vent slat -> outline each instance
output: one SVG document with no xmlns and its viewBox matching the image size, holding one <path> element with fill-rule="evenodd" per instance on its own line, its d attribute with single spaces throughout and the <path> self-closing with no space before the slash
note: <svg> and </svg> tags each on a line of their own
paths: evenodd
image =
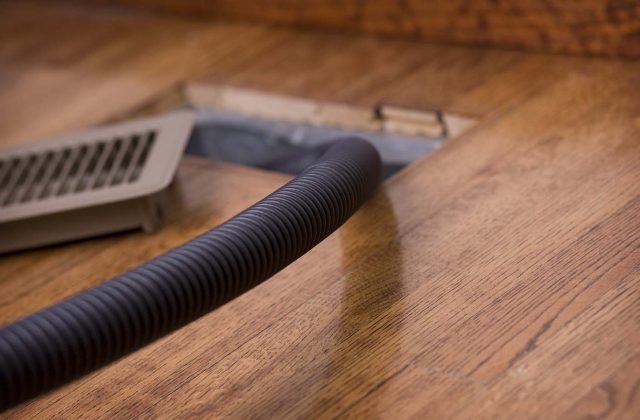
<svg viewBox="0 0 640 420">
<path fill-rule="evenodd" d="M 61 155 L 52 151 L 44 152 L 45 157 L 41 167 L 42 176 L 39 182 L 34 184 L 31 194 L 33 199 L 38 199 L 40 196 L 44 188 L 47 181 L 50 177 L 54 169 L 57 160 Z"/>
<path fill-rule="evenodd" d="M 123 148 L 124 153 L 123 154 L 122 159 L 119 163 L 115 172 L 114 173 L 114 177 L 111 182 L 111 186 L 119 185 L 125 178 L 130 165 L 134 157 L 135 152 L 139 146 L 140 140 L 140 135 L 134 135 L 129 138 L 129 141 L 126 148 Z"/>
<path fill-rule="evenodd" d="M 14 187 L 6 201 L 5 205 L 10 205 L 19 201 L 28 186 L 31 177 L 35 176 L 35 173 L 33 173 L 34 167 L 37 160 L 38 155 L 33 154 L 26 158 L 26 165 L 22 171 L 17 182 Z"/>
<path fill-rule="evenodd" d="M 4 188 L 5 183 L 8 182 L 9 173 L 10 169 L 13 164 L 13 161 L 9 159 L 1 161 L 3 166 L 0 166 L 0 194 Z"/>
<path fill-rule="evenodd" d="M 63 154 L 61 149 L 57 151 L 53 151 L 50 156 L 46 163 L 46 169 L 42 181 L 34 191 L 34 197 L 39 200 L 46 196 L 47 188 L 51 180 L 52 176 L 54 172 L 58 166 Z"/>
<path fill-rule="evenodd" d="M 79 192 L 83 191 L 91 186 L 97 173 L 96 171 L 98 164 L 102 157 L 104 152 L 105 146 L 105 142 L 99 142 L 94 150 L 89 154 L 88 159 L 88 163 L 84 171 L 80 175 L 80 180 L 78 186 L 75 191 Z"/>
<path fill-rule="evenodd" d="M 124 157 L 127 153 L 132 140 L 131 136 L 122 140 L 121 146 L 116 156 L 108 174 L 105 181 L 105 185 L 109 186 L 114 185 L 114 181 L 118 173 L 121 169 L 121 165 L 123 161 Z"/>
<path fill-rule="evenodd" d="M 79 152 L 79 148 L 70 149 L 69 153 L 64 160 L 62 170 L 60 174 L 54 182 L 51 187 L 52 191 L 52 195 L 59 195 L 61 190 L 75 160 L 77 155 Z"/>
<path fill-rule="evenodd" d="M 104 143 L 104 147 L 99 156 L 91 177 L 88 183 L 87 188 L 94 189 L 98 188 L 98 183 L 100 179 L 101 175 L 103 175 L 103 169 L 109 157 L 114 146 L 114 142 L 108 142 Z"/>
<path fill-rule="evenodd" d="M 7 159 L 4 163 L 2 170 L 0 170 L 0 197 L 7 187 L 9 181 L 12 173 L 11 170 L 17 165 L 19 161 L 16 157 L 12 159 Z"/>
<path fill-rule="evenodd" d="M 65 194 L 72 190 L 76 183 L 81 169 L 81 165 L 84 160 L 88 150 L 89 150 L 89 147 L 85 145 L 82 145 L 76 149 L 78 151 L 72 159 L 70 159 L 71 164 L 68 172 L 62 181 L 56 195 L 60 196 Z"/>
<path fill-rule="evenodd" d="M 146 135 L 145 140 L 142 145 L 139 155 L 134 159 L 133 159 L 130 167 L 132 172 L 126 177 L 128 183 L 135 182 L 139 178 L 141 174 L 149 154 L 152 148 L 153 144 L 155 140 L 155 132 L 151 132 Z"/>
<path fill-rule="evenodd" d="M 23 157 L 18 159 L 18 163 L 14 167 L 9 177 L 8 181 L 6 185 L 0 192 L 0 205 L 6 206 L 15 194 L 15 190 L 20 180 L 23 179 L 23 174 L 26 170 L 29 158 Z"/>
<path fill-rule="evenodd" d="M 78 192 L 82 190 L 82 184 L 85 179 L 86 174 L 89 166 L 91 162 L 94 158 L 99 145 L 96 143 L 92 143 L 94 144 L 89 145 L 87 150 L 85 154 L 81 158 L 78 170 L 77 176 L 69 182 L 69 191 Z"/>
<path fill-rule="evenodd" d="M 117 139 L 111 143 L 111 148 L 106 154 L 107 157 L 105 161 L 103 166 L 98 173 L 96 180 L 93 186 L 93 190 L 94 189 L 102 188 L 103 186 L 108 185 L 109 176 L 115 164 L 116 159 L 120 152 L 123 147 L 123 139 Z"/>
<path fill-rule="evenodd" d="M 43 187 L 38 197 L 39 200 L 45 199 L 51 195 L 53 191 L 55 185 L 61 174 L 67 159 L 70 153 L 70 148 L 65 148 L 56 152 L 54 158 L 50 164 L 51 171 L 47 173 L 43 183 Z"/>
<path fill-rule="evenodd" d="M 42 181 L 46 170 L 46 166 L 48 161 L 52 156 L 51 151 L 46 153 L 42 153 L 38 156 L 38 160 L 35 164 L 35 177 L 27 187 L 25 190 L 25 194 L 18 200 L 22 203 L 27 202 L 33 199 L 35 195 L 34 192 L 35 190 Z"/>
<path fill-rule="evenodd" d="M 28 195 L 37 179 L 38 174 L 41 172 L 42 167 L 45 160 L 45 154 L 36 155 L 34 162 L 32 163 L 28 174 L 24 184 L 16 195 L 15 202 L 23 202 Z"/>
<path fill-rule="evenodd" d="M 146 146 L 148 140 L 149 134 L 145 134 L 145 135 L 141 137 L 137 143 L 134 151 L 129 162 L 124 176 L 124 180 L 128 181 L 129 183 L 131 179 L 136 168 L 136 166 Z"/>
</svg>

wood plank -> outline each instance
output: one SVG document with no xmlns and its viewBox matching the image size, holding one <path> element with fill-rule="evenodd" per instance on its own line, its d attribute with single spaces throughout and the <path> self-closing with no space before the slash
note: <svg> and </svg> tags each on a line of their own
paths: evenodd
<svg viewBox="0 0 640 420">
<path fill-rule="evenodd" d="M 624 418 L 633 419 L 635 414 L 640 412 L 640 400 L 637 393 L 640 388 L 640 353 L 614 372 L 604 381 L 595 387 L 564 414 L 566 417 L 575 419 L 592 417 L 597 418 Z"/>
<path fill-rule="evenodd" d="M 140 10 L 201 17 L 205 16 L 217 18 L 281 24 L 400 36 L 438 42 L 483 45 L 532 50 L 633 57 L 640 57 L 640 3 L 630 0 L 584 0 L 580 1 L 552 0 L 505 0 L 498 2 L 482 0 L 391 1 L 383 0 L 350 0 L 337 3 L 329 0 L 298 1 L 294 0 L 282 0 L 278 1 L 226 0 L 207 2 L 196 0 L 117 0 L 116 4 Z M 92 0 L 92 2 L 113 5 L 114 1 Z"/>
<path fill-rule="evenodd" d="M 13 41 L 0 45 L 0 109 L 2 141 L 9 143 L 95 123 L 128 112 L 183 80 L 209 81 L 318 99 L 371 106 L 383 100 L 399 106 L 459 111 L 481 117 L 477 125 L 391 179 L 343 228 L 274 278 L 185 328 L 91 375 L 6 413 L 7 417 L 165 417 L 188 416 L 229 417 L 450 417 L 467 418 L 574 417 L 591 414 L 632 418 L 636 411 L 640 311 L 640 99 L 635 93 L 640 83 L 640 63 L 480 50 L 243 25 L 199 23 L 171 18 L 106 14 L 93 11 L 2 4 L 0 36 Z M 0 258 L 0 322 L 7 322 L 99 282 L 168 249 L 218 223 L 285 182 L 286 176 L 186 158 L 179 170 L 167 226 L 155 235 L 126 234 Z"/>
</svg>

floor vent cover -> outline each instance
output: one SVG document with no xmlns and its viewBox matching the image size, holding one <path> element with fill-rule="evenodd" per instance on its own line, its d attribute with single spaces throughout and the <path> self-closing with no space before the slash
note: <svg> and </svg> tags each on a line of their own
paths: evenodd
<svg viewBox="0 0 640 420">
<path fill-rule="evenodd" d="M 163 203 L 162 194 L 171 181 L 192 129 L 195 118 L 191 111 L 178 111 L 155 117 L 100 128 L 17 147 L 0 149 L 0 245 L 0 253 L 142 227 L 147 231 L 154 231 L 161 221 Z"/>
</svg>

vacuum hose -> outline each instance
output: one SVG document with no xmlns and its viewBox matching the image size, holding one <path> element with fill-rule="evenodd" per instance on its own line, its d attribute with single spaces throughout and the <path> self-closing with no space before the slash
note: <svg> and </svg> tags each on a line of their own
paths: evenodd
<svg viewBox="0 0 640 420">
<path fill-rule="evenodd" d="M 348 138 L 335 141 L 319 159 L 293 180 L 260 201 L 219 226 L 174 249 L 104 283 L 4 327 L 0 331 L 0 411 L 68 382 L 136 350 L 211 311 L 264 281 L 308 251 L 344 223 L 374 191 L 381 178 L 381 162 L 377 151 L 366 141 Z"/>
</svg>

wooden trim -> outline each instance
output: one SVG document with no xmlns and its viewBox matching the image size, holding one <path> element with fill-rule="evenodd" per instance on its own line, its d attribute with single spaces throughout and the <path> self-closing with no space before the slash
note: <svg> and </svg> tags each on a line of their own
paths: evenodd
<svg viewBox="0 0 640 420">
<path fill-rule="evenodd" d="M 299 123 L 339 127 L 344 129 L 415 136 L 438 137 L 456 137 L 476 123 L 474 118 L 436 110 L 426 110 L 383 104 L 370 108 L 341 103 L 320 101 L 228 86 L 202 83 L 188 83 L 177 85 L 133 110 L 117 115 L 113 121 L 134 117 L 142 117 L 174 110 L 182 106 L 207 107 L 262 118 Z"/>
</svg>

